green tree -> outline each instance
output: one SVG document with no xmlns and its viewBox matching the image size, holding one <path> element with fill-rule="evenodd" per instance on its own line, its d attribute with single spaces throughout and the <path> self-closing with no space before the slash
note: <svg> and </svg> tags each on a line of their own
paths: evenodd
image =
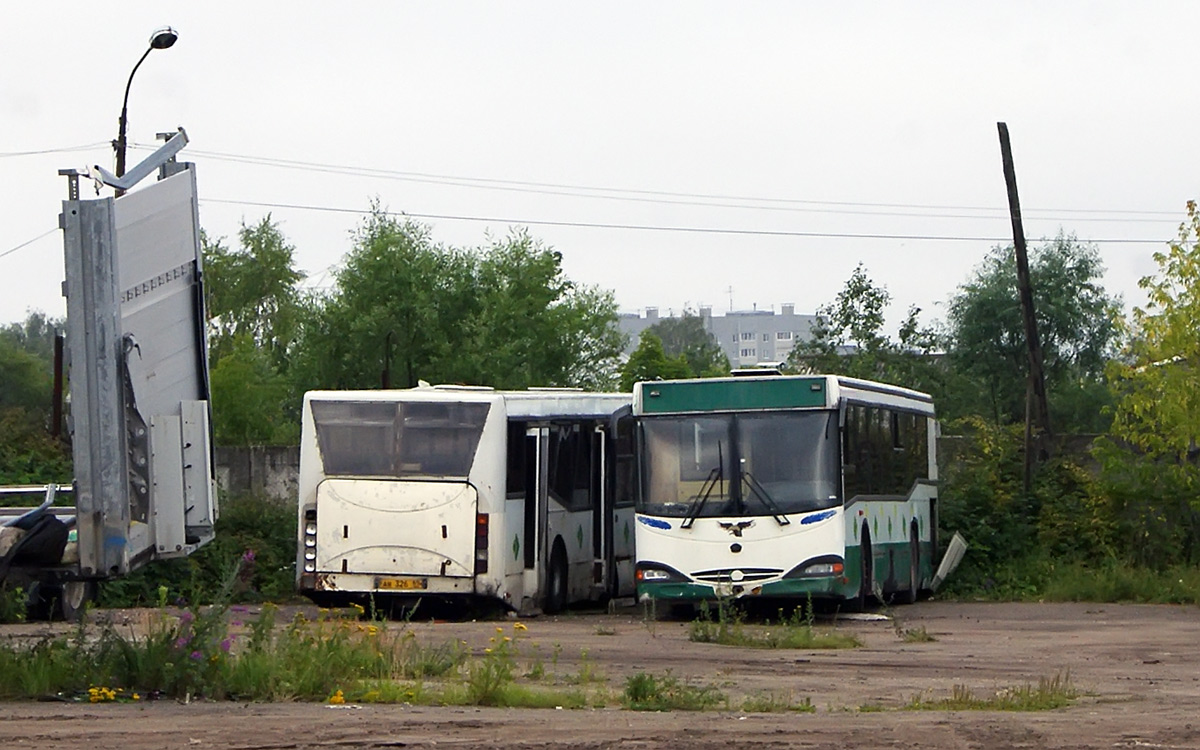
<svg viewBox="0 0 1200 750">
<path fill-rule="evenodd" d="M 692 377 L 694 373 L 683 355 L 669 357 L 665 354 L 663 343 L 650 327 L 642 331 L 639 338 L 639 344 L 622 368 L 620 386 L 623 391 L 630 392 L 636 382 L 660 379 L 672 379 Z"/>
<path fill-rule="evenodd" d="M 1109 402 L 1103 382 L 1103 367 L 1115 350 L 1120 301 L 1106 294 L 1099 281 L 1104 270 L 1096 248 L 1063 235 L 1035 249 L 1030 254 L 1030 276 L 1052 421 L 1055 431 L 1096 431 L 1104 429 L 1103 407 Z M 947 355 L 951 368 L 975 383 L 975 406 L 964 403 L 963 408 L 1002 424 L 1024 421 L 1028 361 L 1023 322 L 1017 287 L 1015 256 L 1011 248 L 994 248 L 966 283 L 962 284 L 948 305 Z"/>
<path fill-rule="evenodd" d="M 728 375 L 731 369 L 728 359 L 711 332 L 705 329 L 704 319 L 685 309 L 681 316 L 664 318 L 649 328 L 661 341 L 663 350 L 667 357 L 684 357 L 692 377 L 718 377 Z"/>
<path fill-rule="evenodd" d="M 947 377 L 934 356 L 939 339 L 932 329 L 919 325 L 920 308 L 911 307 L 899 330 L 899 341 L 893 341 L 884 331 L 885 311 L 892 298 L 885 287 L 877 286 L 868 276 L 864 267 L 859 264 L 833 302 L 818 309 L 816 322 L 811 330 L 810 339 L 796 345 L 789 356 L 788 367 L 799 371 L 850 376 L 891 383 L 932 393 L 937 397 L 944 386 Z"/>
<path fill-rule="evenodd" d="M 206 308 L 209 319 L 211 357 L 216 360 L 231 350 L 237 337 L 248 337 L 254 345 L 266 351 L 278 369 L 285 369 L 290 348 L 297 335 L 301 312 L 301 293 L 298 285 L 306 276 L 295 267 L 294 250 L 269 214 L 253 227 L 243 224 L 239 233 L 240 249 L 234 250 L 225 247 L 220 239 L 213 241 L 202 233 L 202 247 L 204 256 Z"/>
<path fill-rule="evenodd" d="M 289 386 L 284 377 L 275 370 L 267 352 L 257 347 L 248 335 L 234 338 L 231 349 L 215 363 L 210 373 L 211 395 L 214 417 L 214 439 L 218 445 L 280 445 L 295 444 L 299 437 L 299 424 L 287 405 Z"/>
<path fill-rule="evenodd" d="M 1164 549 L 1182 553 L 1192 561 L 1200 557 L 1200 447 L 1200 368 L 1200 341 L 1195 322 L 1200 319 L 1200 215 L 1195 202 L 1187 203 L 1187 219 L 1167 251 L 1153 254 L 1159 273 L 1139 281 L 1148 298 L 1146 308 L 1134 308 L 1128 327 L 1123 356 L 1110 361 L 1108 368 L 1116 399 L 1110 439 L 1099 444 L 1098 453 L 1130 538 L 1138 541 L 1134 556 L 1140 561 L 1162 564 Z"/>
<path fill-rule="evenodd" d="M 22 348 L 5 335 L 0 335 L 0 409 L 19 408 L 38 414 L 49 414 L 53 384 L 52 363 Z"/>
<path fill-rule="evenodd" d="M 53 370 L 53 342 L 56 331 L 62 327 L 62 321 L 49 318 L 40 312 L 31 312 L 24 322 L 10 324 L 0 329 L 0 484 L 18 484 L 51 482 L 68 483 L 72 475 L 70 453 L 65 444 L 51 437 L 48 430 L 52 408 Z"/>
<path fill-rule="evenodd" d="M 486 247 L 466 251 L 435 244 L 427 226 L 394 218 L 375 205 L 355 233 L 354 247 L 336 277 L 334 292 L 311 306 L 297 360 L 297 375 L 307 387 L 350 388 L 377 387 L 386 368 L 393 387 L 414 387 L 419 381 L 471 383 L 516 389 L 533 385 L 611 387 L 623 339 L 617 328 L 616 304 L 610 292 L 573 284 L 562 272 L 560 255 L 520 230 Z"/>
<path fill-rule="evenodd" d="M 561 255 L 530 236 L 526 230 L 514 230 L 506 238 L 472 252 L 468 271 L 473 281 L 464 296 L 469 317 L 470 345 L 455 349 L 467 361 L 452 362 L 461 379 L 506 388 L 525 387 L 529 385 L 571 385 L 596 389 L 612 387 L 623 339 L 616 325 L 616 304 L 610 292 L 578 285 L 566 278 L 561 269 Z"/>
</svg>

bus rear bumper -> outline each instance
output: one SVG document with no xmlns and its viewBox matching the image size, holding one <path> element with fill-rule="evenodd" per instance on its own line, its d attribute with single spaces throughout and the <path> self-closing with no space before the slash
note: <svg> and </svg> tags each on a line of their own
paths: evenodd
<svg viewBox="0 0 1200 750">
<path fill-rule="evenodd" d="M 300 578 L 299 587 L 301 594 L 328 592 L 367 594 L 402 594 L 416 596 L 427 595 L 468 595 L 477 593 L 473 577 L 406 576 L 402 575 L 379 576 L 368 574 L 316 572 L 303 574 Z"/>
</svg>

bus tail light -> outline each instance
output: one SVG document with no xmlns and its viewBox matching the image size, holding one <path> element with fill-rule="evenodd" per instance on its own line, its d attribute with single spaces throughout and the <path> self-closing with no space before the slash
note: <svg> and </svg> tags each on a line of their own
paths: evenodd
<svg viewBox="0 0 1200 750">
<path fill-rule="evenodd" d="M 474 571 L 476 575 L 488 573 L 488 552 L 489 518 L 488 514 L 484 513 L 477 513 L 475 551 L 475 562 Z"/>
<path fill-rule="evenodd" d="M 304 537 L 303 535 L 304 552 L 303 571 L 307 573 L 314 573 L 316 569 L 316 534 L 317 530 L 316 521 L 316 509 L 310 509 L 305 511 L 304 522 Z"/>
</svg>

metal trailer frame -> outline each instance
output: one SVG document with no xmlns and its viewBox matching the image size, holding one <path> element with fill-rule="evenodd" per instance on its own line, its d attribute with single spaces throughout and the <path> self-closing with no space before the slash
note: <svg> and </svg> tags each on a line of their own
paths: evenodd
<svg viewBox="0 0 1200 750">
<path fill-rule="evenodd" d="M 68 428 L 72 439 L 75 508 L 52 507 L 57 486 L 9 488 L 8 492 L 46 491 L 42 507 L 21 514 L 51 513 L 75 529 L 78 557 L 68 554 L 60 565 L 10 567 L 11 578 L 57 590 L 72 582 L 90 583 L 130 572 L 151 560 L 186 556 L 211 540 L 217 515 L 196 182 L 192 165 L 173 160 L 188 141 L 182 128 L 157 151 L 120 179 L 101 169 L 59 171 L 69 179 L 69 199 L 63 202 L 59 221 L 63 231 L 70 405 Z M 126 190 L 157 169 L 156 183 L 118 198 L 79 199 L 79 177 L 88 176 L 100 183 Z M 18 522 L 10 510 L 0 527 Z"/>
</svg>

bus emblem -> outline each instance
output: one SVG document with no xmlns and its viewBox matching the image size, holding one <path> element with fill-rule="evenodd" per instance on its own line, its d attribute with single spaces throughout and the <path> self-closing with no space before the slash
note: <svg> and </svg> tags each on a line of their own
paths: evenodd
<svg viewBox="0 0 1200 750">
<path fill-rule="evenodd" d="M 733 522 L 718 522 L 718 525 L 722 528 L 728 531 L 735 537 L 742 537 L 744 529 L 754 526 L 754 520 L 747 520 L 749 521 Z"/>
</svg>

